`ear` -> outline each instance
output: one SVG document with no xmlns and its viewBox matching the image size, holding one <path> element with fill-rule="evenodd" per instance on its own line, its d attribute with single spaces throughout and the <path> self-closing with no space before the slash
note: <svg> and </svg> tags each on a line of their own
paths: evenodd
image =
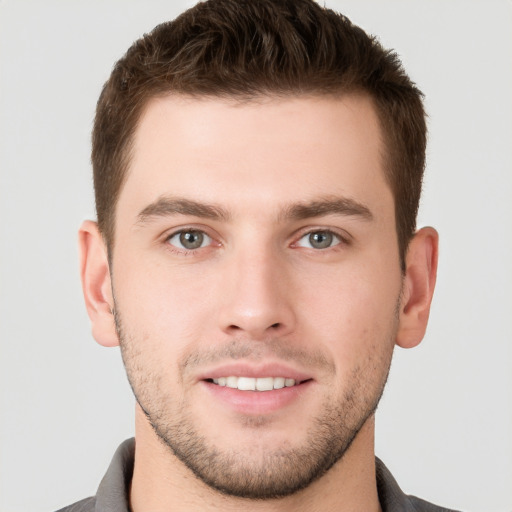
<svg viewBox="0 0 512 512">
<path fill-rule="evenodd" d="M 80 273 L 86 307 L 91 323 L 93 337 L 102 346 L 117 346 L 119 342 L 115 327 L 114 314 L 114 304 L 112 292 L 107 249 L 96 223 L 91 221 L 84 221 L 80 228 L 79 233 Z"/>
<path fill-rule="evenodd" d="M 411 348 L 419 344 L 423 338 L 426 330 L 436 280 L 438 257 L 438 233 L 434 228 L 426 227 L 419 230 L 410 242 L 406 257 L 406 273 L 404 278 L 400 311 L 400 320 L 396 344 L 404 348 Z"/>
</svg>

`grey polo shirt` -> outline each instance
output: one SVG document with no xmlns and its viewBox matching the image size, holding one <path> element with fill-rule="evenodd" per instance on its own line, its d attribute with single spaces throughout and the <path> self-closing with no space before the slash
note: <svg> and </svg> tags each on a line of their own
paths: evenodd
<svg viewBox="0 0 512 512">
<path fill-rule="evenodd" d="M 87 498 L 67 507 L 61 509 L 57 512 L 130 512 L 128 501 L 129 488 L 133 472 L 135 446 L 135 442 L 133 438 L 125 441 L 119 446 L 107 471 L 99 486 L 96 496 Z M 404 494 L 391 474 L 382 462 L 376 457 L 376 472 L 379 500 L 383 512 L 457 512 L 450 509 L 439 507 L 413 496 L 408 496 Z"/>
</svg>

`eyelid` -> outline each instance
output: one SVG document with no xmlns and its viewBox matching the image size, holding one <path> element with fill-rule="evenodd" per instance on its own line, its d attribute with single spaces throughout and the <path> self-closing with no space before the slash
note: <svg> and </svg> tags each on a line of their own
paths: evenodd
<svg viewBox="0 0 512 512">
<path fill-rule="evenodd" d="M 218 239 L 219 237 L 210 227 L 200 224 L 196 224 L 192 223 L 190 224 L 185 224 L 166 229 L 160 236 L 164 241 L 179 233 L 189 231 L 194 231 L 201 232 L 213 239 Z"/>
<path fill-rule="evenodd" d="M 195 230 L 183 230 L 175 233 L 171 235 L 167 238 L 167 242 L 176 247 L 183 250 L 190 251 L 195 250 L 206 247 L 211 244 L 212 238 L 207 234 L 201 231 Z M 180 237 L 184 233 L 198 233 L 202 235 L 203 239 L 200 246 L 192 249 L 184 247 L 180 247 L 171 242 L 171 240 L 177 239 L 178 242 Z M 180 241 L 180 245 L 182 245 Z"/>
<path fill-rule="evenodd" d="M 312 227 L 302 228 L 296 232 L 293 238 L 294 240 L 291 245 L 293 247 L 299 247 L 298 242 L 305 237 L 313 233 L 320 232 L 329 233 L 338 238 L 340 242 L 328 248 L 333 248 L 339 245 L 350 245 L 352 242 L 352 237 L 349 233 L 344 230 L 338 228 L 318 226 L 314 226 Z"/>
<path fill-rule="evenodd" d="M 161 238 L 162 241 L 168 249 L 176 253 L 187 254 L 206 249 L 210 246 L 215 245 L 220 246 L 219 238 L 216 234 L 212 233 L 212 230 L 205 226 L 199 225 L 190 224 L 186 225 L 178 226 L 164 232 Z M 205 246 L 194 249 L 181 248 L 168 242 L 173 238 L 181 233 L 188 231 L 199 232 L 210 239 L 209 243 Z"/>
</svg>

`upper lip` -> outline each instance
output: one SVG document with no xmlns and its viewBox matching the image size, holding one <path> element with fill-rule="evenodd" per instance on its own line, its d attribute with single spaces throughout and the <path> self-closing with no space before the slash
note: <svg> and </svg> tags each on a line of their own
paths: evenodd
<svg viewBox="0 0 512 512">
<path fill-rule="evenodd" d="M 297 382 L 301 382 L 312 379 L 312 375 L 302 371 L 300 371 L 282 363 L 276 363 L 258 364 L 243 362 L 236 362 L 218 365 L 213 368 L 202 371 L 198 376 L 198 380 L 219 379 L 217 378 L 231 376 L 256 378 L 261 377 L 281 377 L 293 379 Z"/>
</svg>

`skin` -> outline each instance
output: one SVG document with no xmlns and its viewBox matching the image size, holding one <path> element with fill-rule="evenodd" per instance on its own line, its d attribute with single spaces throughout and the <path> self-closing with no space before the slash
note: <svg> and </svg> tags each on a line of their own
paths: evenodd
<svg viewBox="0 0 512 512">
<path fill-rule="evenodd" d="M 405 276 L 401 273 L 394 216 L 394 199 L 384 177 L 380 127 L 371 101 L 366 96 L 267 98 L 242 104 L 223 99 L 195 99 L 173 96 L 151 100 L 137 127 L 129 172 L 118 202 L 111 268 L 104 243 L 95 223 L 86 221 L 80 230 L 81 270 L 85 297 L 95 339 L 106 347 L 120 344 L 128 376 L 136 397 L 136 459 L 130 499 L 133 510 L 181 510 L 379 510 L 374 468 L 374 411 L 386 380 L 394 346 L 413 347 L 424 335 L 435 282 L 437 259 L 437 233 L 431 227 L 420 230 L 409 245 Z M 302 383 L 290 392 L 221 391 L 210 379 L 219 375 L 294 376 Z M 183 247 L 181 233 L 204 236 L 197 249 Z M 321 460 L 322 470 L 312 476 L 308 468 Z M 325 247 L 315 246 L 312 233 L 327 243 Z M 241 499 L 240 489 L 249 489 L 252 495 Z M 193 450 L 208 458 L 190 459 Z M 284 482 L 292 482 L 295 487 L 284 492 Z"/>
</svg>

